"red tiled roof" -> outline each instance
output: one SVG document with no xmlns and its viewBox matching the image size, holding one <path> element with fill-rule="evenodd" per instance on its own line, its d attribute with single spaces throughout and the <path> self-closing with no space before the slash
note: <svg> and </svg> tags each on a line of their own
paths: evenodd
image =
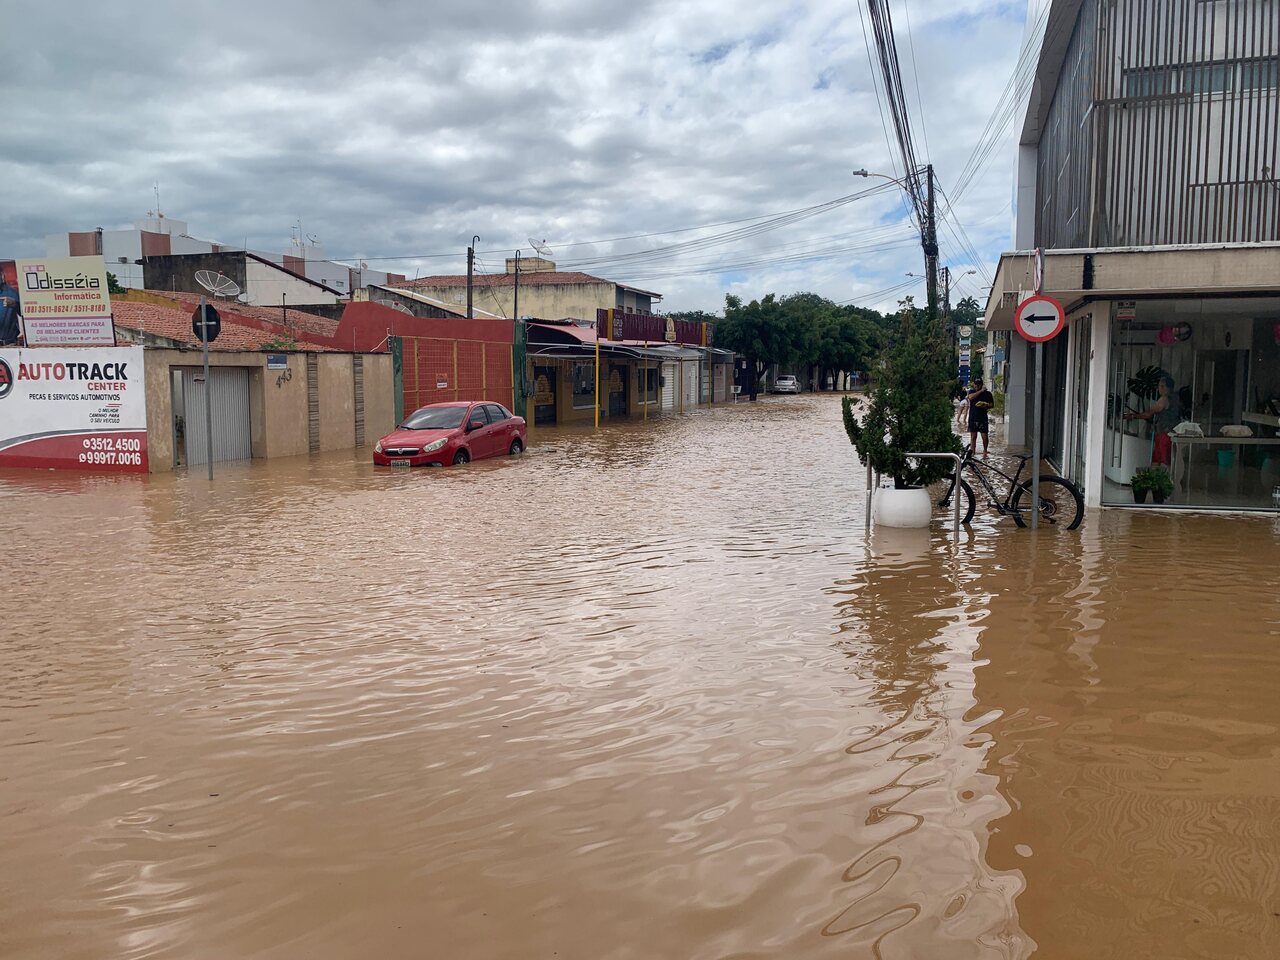
<svg viewBox="0 0 1280 960">
<path fill-rule="evenodd" d="M 600 284 L 617 285 L 612 281 L 579 272 L 532 271 L 520 273 L 520 286 L 587 284 Z M 449 288 L 459 286 L 466 286 L 467 278 L 465 274 L 423 277 L 389 284 L 387 286 L 415 288 Z M 515 274 L 475 274 L 474 283 L 475 287 L 492 286 L 513 286 Z"/>
<path fill-rule="evenodd" d="M 336 333 L 339 324 L 337 320 L 311 313 L 292 307 L 287 307 L 288 327 L 297 331 L 314 334 L 331 339 Z M 217 302 L 216 306 L 221 316 L 225 318 L 236 315 L 274 324 L 284 328 L 285 311 L 277 307 L 250 306 L 246 304 Z M 191 305 L 192 309 L 199 303 L 200 295 L 195 293 L 153 290 L 146 290 L 148 294 Z"/>
<path fill-rule="evenodd" d="M 150 303 L 142 303 L 117 300 L 112 303 L 113 320 L 118 328 L 149 334 L 192 346 L 199 346 L 200 342 L 192 332 L 190 312 L 182 309 L 165 307 Z M 219 306 L 222 321 L 220 335 L 210 346 L 210 350 L 259 350 L 266 343 L 278 337 L 283 333 L 270 332 L 235 323 Z M 300 340 L 294 336 L 300 350 L 330 352 L 334 348 Z"/>
</svg>

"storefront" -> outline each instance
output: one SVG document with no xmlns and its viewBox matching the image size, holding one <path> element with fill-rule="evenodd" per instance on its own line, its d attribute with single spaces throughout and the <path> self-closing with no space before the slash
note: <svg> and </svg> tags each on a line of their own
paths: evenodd
<svg viewBox="0 0 1280 960">
<path fill-rule="evenodd" d="M 1254 298 L 1186 298 L 1112 302 L 1103 455 L 1104 471 L 1103 504 L 1133 503 L 1129 484 L 1136 471 L 1157 463 L 1169 469 L 1174 486 L 1171 504 L 1248 509 L 1273 507 L 1273 491 L 1280 480 L 1280 297 Z"/>
<path fill-rule="evenodd" d="M 1066 329 L 1045 351 L 1042 435 L 1043 449 L 1052 466 L 1081 486 L 1090 505 L 1135 507 L 1133 480 L 1138 471 L 1163 466 L 1174 485 L 1166 507 L 1248 511 L 1280 509 L 1280 244 L 1255 244 L 1218 247 L 1048 252 L 1042 259 L 1041 289 L 1062 301 L 1068 312 Z M 988 325 L 997 330 L 1006 326 L 1018 302 L 1034 288 L 1036 271 L 1028 253 L 1003 257 L 988 312 Z M 1027 378 L 1034 354 L 1016 337 L 1009 348 L 1009 439 L 1013 445 L 1029 444 L 1033 396 Z"/>
</svg>

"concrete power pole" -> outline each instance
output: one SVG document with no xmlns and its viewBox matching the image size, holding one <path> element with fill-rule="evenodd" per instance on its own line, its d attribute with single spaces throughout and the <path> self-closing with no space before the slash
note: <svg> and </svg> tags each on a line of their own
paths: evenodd
<svg viewBox="0 0 1280 960">
<path fill-rule="evenodd" d="M 937 263 L 938 249 L 935 214 L 935 186 L 933 164 L 927 164 L 927 177 L 926 217 L 922 227 L 922 244 L 925 256 L 928 305 L 928 316 L 931 321 L 938 319 L 938 267 Z"/>
<path fill-rule="evenodd" d="M 475 243 L 478 242 L 478 236 L 474 236 L 472 245 L 468 247 L 467 256 L 467 319 L 473 319 L 473 283 L 475 248 Z"/>
</svg>

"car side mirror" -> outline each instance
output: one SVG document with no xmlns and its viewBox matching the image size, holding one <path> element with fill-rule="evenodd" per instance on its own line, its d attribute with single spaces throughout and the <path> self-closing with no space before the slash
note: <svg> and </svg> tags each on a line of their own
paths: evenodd
<svg viewBox="0 0 1280 960">
<path fill-rule="evenodd" d="M 467 431 L 468 433 L 482 428 L 484 425 L 480 420 L 470 420 L 467 426 Z"/>
</svg>

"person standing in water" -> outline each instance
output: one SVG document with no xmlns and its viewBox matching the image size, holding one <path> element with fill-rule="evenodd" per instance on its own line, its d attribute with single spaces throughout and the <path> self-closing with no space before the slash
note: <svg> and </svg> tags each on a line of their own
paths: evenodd
<svg viewBox="0 0 1280 960">
<path fill-rule="evenodd" d="M 972 388 L 965 398 L 968 409 L 968 428 L 971 440 L 970 448 L 976 455 L 977 449 L 977 438 L 980 433 L 982 439 L 982 456 L 986 458 L 989 442 L 989 412 L 994 404 L 994 398 L 990 391 L 985 389 L 981 378 L 976 378 L 972 384 Z"/>
</svg>

